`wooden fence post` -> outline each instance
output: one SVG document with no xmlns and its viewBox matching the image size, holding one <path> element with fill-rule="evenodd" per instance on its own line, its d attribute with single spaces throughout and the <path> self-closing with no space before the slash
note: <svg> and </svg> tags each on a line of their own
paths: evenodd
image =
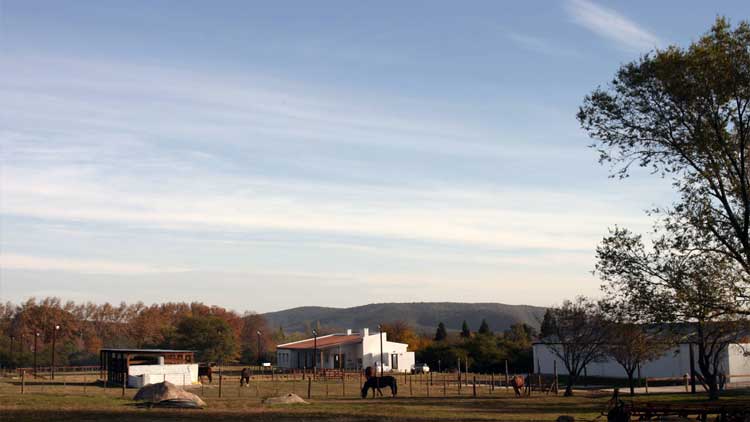
<svg viewBox="0 0 750 422">
<path fill-rule="evenodd" d="M 443 388 L 444 396 L 447 396 L 447 381 L 445 377 L 443 377 Z"/>
<path fill-rule="evenodd" d="M 345 397 L 346 395 L 346 377 L 345 372 L 342 376 L 342 397 Z"/>
<path fill-rule="evenodd" d="M 308 379 L 308 383 L 307 394 L 307 398 L 310 399 L 311 397 L 311 386 L 312 380 L 309 376 Z"/>
<path fill-rule="evenodd" d="M 21 394 L 24 394 L 25 392 L 25 370 L 22 370 L 21 373 Z"/>
<path fill-rule="evenodd" d="M 409 377 L 409 388 L 410 396 L 413 396 L 412 381 L 412 377 Z"/>
<path fill-rule="evenodd" d="M 427 381 L 426 384 L 426 393 L 427 397 L 430 397 L 430 381 Z M 426 376 L 425 379 L 427 380 Z"/>
<path fill-rule="evenodd" d="M 223 367 L 219 366 L 219 385 L 218 396 L 221 397 L 222 397 L 223 376 L 222 372 L 222 368 Z"/>
<path fill-rule="evenodd" d="M 87 378 L 85 374 L 83 377 L 83 391 L 84 395 L 86 393 L 87 383 Z"/>
<path fill-rule="evenodd" d="M 490 375 L 490 385 L 491 383 L 490 389 L 490 393 L 492 393 L 493 392 L 495 387 L 494 377 L 494 373 L 493 371 Z"/>
<path fill-rule="evenodd" d="M 476 376 L 473 376 L 472 386 L 473 390 L 473 397 L 475 397 L 477 396 L 476 387 Z"/>
<path fill-rule="evenodd" d="M 125 397 L 125 393 L 127 381 L 127 373 L 125 373 L 123 372 L 122 378 L 122 382 L 121 397 Z"/>
<path fill-rule="evenodd" d="M 645 390 L 646 394 L 649 394 L 649 390 L 648 389 L 649 385 L 648 384 L 648 378 L 645 378 Z"/>
</svg>

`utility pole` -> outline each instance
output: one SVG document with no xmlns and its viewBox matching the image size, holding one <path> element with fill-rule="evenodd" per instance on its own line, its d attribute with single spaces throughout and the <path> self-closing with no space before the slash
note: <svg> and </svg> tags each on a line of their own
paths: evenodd
<svg viewBox="0 0 750 422">
<path fill-rule="evenodd" d="M 379 335 L 380 341 L 380 374 L 381 378 L 383 377 L 383 373 L 384 369 L 383 367 L 384 363 L 383 350 L 382 326 L 381 324 L 378 324 Z"/>
<path fill-rule="evenodd" d="M 262 365 L 261 350 L 261 337 L 262 333 L 259 329 L 256 333 L 257 333 L 257 357 L 258 365 L 260 366 Z"/>
<path fill-rule="evenodd" d="M 317 336 L 318 334 L 316 329 L 312 329 L 312 333 L 314 337 L 314 343 L 313 364 L 313 377 L 314 379 L 316 375 L 317 363 Z"/>
<path fill-rule="evenodd" d="M 34 376 L 36 379 L 37 375 L 37 359 L 38 339 L 40 335 L 41 334 L 37 331 L 36 333 L 35 331 L 34 344 L 33 367 L 34 367 Z"/>
<path fill-rule="evenodd" d="M 59 329 L 60 329 L 60 325 L 55 325 L 52 334 L 52 340 L 51 361 L 51 379 L 54 380 L 55 376 L 55 354 L 56 338 L 56 334 Z"/>
</svg>

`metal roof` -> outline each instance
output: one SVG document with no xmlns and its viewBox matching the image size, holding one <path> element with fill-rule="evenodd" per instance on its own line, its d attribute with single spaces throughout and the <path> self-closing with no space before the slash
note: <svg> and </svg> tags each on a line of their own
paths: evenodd
<svg viewBox="0 0 750 422">
<path fill-rule="evenodd" d="M 166 349 L 132 349 L 110 348 L 103 348 L 99 350 L 102 352 L 133 353 L 148 354 L 178 353 L 195 353 L 195 350 L 188 350 Z"/>
<path fill-rule="evenodd" d="M 317 342 L 313 338 L 295 342 L 279 345 L 278 344 L 277 349 L 314 349 L 317 343 L 317 349 L 323 349 L 348 344 L 354 344 L 362 341 L 362 337 L 358 334 L 350 335 L 339 334 L 317 337 Z"/>
</svg>

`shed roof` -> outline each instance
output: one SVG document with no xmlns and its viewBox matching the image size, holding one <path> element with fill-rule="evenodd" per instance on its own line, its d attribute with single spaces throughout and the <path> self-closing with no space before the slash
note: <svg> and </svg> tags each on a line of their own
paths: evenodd
<svg viewBox="0 0 750 422">
<path fill-rule="evenodd" d="M 334 334 L 329 336 L 318 337 L 316 342 L 314 338 L 280 345 L 277 346 L 277 349 L 313 349 L 316 345 L 318 349 L 323 349 L 348 344 L 354 344 L 362 341 L 362 337 L 358 334 L 352 335 Z"/>
<path fill-rule="evenodd" d="M 113 348 L 103 348 L 99 350 L 102 352 L 127 353 L 150 354 L 180 353 L 195 353 L 195 351 L 193 350 L 163 349 L 135 349 Z"/>
</svg>

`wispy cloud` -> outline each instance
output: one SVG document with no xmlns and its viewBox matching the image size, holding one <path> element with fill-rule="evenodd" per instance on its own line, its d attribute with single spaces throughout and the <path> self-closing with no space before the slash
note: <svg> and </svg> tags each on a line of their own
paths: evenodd
<svg viewBox="0 0 750 422">
<path fill-rule="evenodd" d="M 514 43 L 520 47 L 526 50 L 550 56 L 565 57 L 573 57 L 580 56 L 579 52 L 570 48 L 558 45 L 549 40 L 519 32 L 512 31 L 507 33 L 507 37 Z"/>
<path fill-rule="evenodd" d="M 114 274 L 131 275 L 161 273 L 178 272 L 188 271 L 188 268 L 157 267 L 136 263 L 127 263 L 115 261 L 92 259 L 59 258 L 7 253 L 3 253 L 0 257 L 0 267 L 5 270 L 63 271 L 87 274 Z"/>
<path fill-rule="evenodd" d="M 662 40 L 650 31 L 614 10 L 596 4 L 588 0 L 567 0 L 566 9 L 573 21 L 577 24 L 593 32 L 598 35 L 616 43 L 619 47 L 628 51 L 644 52 L 664 44 Z"/>
</svg>

